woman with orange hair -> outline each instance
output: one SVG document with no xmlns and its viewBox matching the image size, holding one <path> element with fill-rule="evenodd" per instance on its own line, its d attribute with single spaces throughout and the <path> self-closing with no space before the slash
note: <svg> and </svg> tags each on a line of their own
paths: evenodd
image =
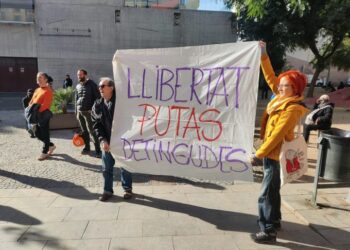
<svg viewBox="0 0 350 250">
<path fill-rule="evenodd" d="M 303 92 L 307 82 L 306 76 L 300 72 L 295 70 L 287 71 L 276 77 L 269 58 L 266 51 L 266 44 L 260 40 L 259 45 L 262 51 L 261 60 L 261 66 L 265 79 L 275 96 L 268 104 L 263 116 L 260 135 L 263 142 L 251 159 L 252 166 L 256 166 L 262 159 L 264 168 L 264 177 L 262 183 L 262 189 L 258 200 L 259 216 L 258 220 L 260 231 L 252 236 L 256 243 L 272 243 L 276 242 L 277 231 L 280 227 L 281 213 L 280 208 L 281 204 L 280 191 L 280 168 L 279 157 L 282 144 L 284 140 L 291 141 L 294 137 L 294 128 L 304 114 L 308 111 L 301 102 L 303 99 Z"/>
</svg>

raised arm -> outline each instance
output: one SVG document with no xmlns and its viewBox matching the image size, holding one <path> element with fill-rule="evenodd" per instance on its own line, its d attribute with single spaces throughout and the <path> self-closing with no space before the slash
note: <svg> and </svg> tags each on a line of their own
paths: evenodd
<svg viewBox="0 0 350 250">
<path fill-rule="evenodd" d="M 279 82 L 272 67 L 271 62 L 268 55 L 266 51 L 266 43 L 262 41 L 259 41 L 259 45 L 261 49 L 261 66 L 264 76 L 265 79 L 270 88 L 274 94 L 278 94 L 278 84 Z"/>
</svg>

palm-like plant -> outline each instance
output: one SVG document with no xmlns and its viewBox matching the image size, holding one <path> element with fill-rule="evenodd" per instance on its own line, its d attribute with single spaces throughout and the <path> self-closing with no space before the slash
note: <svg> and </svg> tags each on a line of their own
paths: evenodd
<svg viewBox="0 0 350 250">
<path fill-rule="evenodd" d="M 54 91 L 54 99 L 51 107 L 51 111 L 54 113 L 67 113 L 67 105 L 71 103 L 72 104 L 74 91 L 72 87 L 69 87 L 65 89 L 63 88 L 58 89 Z"/>
</svg>

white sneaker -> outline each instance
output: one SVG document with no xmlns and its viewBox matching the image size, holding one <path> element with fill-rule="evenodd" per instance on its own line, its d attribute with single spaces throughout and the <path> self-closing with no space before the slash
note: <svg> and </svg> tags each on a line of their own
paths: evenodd
<svg viewBox="0 0 350 250">
<path fill-rule="evenodd" d="M 50 146 L 48 151 L 48 155 L 52 155 L 54 150 L 56 149 L 56 146 L 54 145 L 52 146 Z"/>
<path fill-rule="evenodd" d="M 48 158 L 49 156 L 49 154 L 46 154 L 42 153 L 38 158 L 39 161 L 42 161 Z"/>
</svg>

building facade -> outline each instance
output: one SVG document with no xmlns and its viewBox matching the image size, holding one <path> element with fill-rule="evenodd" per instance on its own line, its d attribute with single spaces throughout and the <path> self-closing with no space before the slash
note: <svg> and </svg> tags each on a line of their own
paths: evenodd
<svg viewBox="0 0 350 250">
<path fill-rule="evenodd" d="M 87 70 L 91 78 L 97 81 L 100 76 L 112 76 L 112 59 L 116 50 L 121 49 L 152 48 L 186 46 L 222 43 L 235 42 L 236 36 L 231 24 L 232 13 L 207 11 L 189 10 L 190 6 L 198 6 L 198 1 L 184 0 L 152 1 L 118 0 L 0 0 L 0 92 L 22 92 L 31 87 L 35 87 L 35 75 L 37 71 L 46 72 L 54 78 L 54 88 L 61 87 L 66 74 L 70 74 L 76 84 L 76 69 L 83 68 Z"/>
</svg>

